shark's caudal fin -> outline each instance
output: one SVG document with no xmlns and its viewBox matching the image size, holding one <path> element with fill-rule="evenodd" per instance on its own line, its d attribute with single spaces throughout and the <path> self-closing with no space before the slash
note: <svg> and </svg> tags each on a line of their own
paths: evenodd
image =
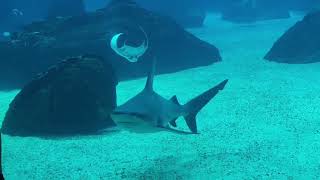
<svg viewBox="0 0 320 180">
<path fill-rule="evenodd" d="M 148 76 L 146 84 L 144 90 L 147 91 L 153 91 L 153 81 L 155 73 L 156 60 L 155 56 L 152 60 L 151 69 L 148 74 Z"/>
<path fill-rule="evenodd" d="M 193 133 L 197 133 L 197 129 L 196 116 L 199 111 L 221 90 L 224 89 L 225 86 L 228 81 L 227 79 L 223 81 L 216 86 L 199 95 L 184 105 L 184 108 L 187 114 L 185 117 L 184 117 L 189 128 Z"/>
</svg>

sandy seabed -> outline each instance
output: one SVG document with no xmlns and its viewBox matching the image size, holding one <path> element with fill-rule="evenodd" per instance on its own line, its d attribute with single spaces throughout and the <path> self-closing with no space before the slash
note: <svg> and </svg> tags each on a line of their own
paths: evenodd
<svg viewBox="0 0 320 180">
<path fill-rule="evenodd" d="M 168 132 L 138 134 L 125 131 L 100 135 L 67 138 L 49 139 L 30 137 L 14 137 L 3 135 L 3 163 L 4 173 L 8 180 L 26 180 L 35 179 L 44 180 L 79 179 L 83 180 L 92 179 L 188 179 L 192 180 L 199 179 L 320 179 L 320 63 L 297 65 L 282 64 L 262 60 L 264 56 L 278 37 L 303 16 L 294 16 L 290 19 L 266 21 L 243 25 L 221 21 L 217 15 L 210 15 L 207 19 L 203 28 L 188 30 L 198 37 L 215 45 L 221 50 L 223 61 L 212 65 L 183 71 L 176 73 L 156 76 L 155 83 L 155 90 L 166 98 L 176 94 L 180 102 L 184 103 L 195 96 L 225 79 L 229 78 L 229 83 L 197 116 L 200 135 L 185 135 Z M 117 87 L 119 105 L 143 89 L 145 82 L 145 78 L 121 83 Z M 0 117 L 2 121 L 9 104 L 19 90 L 7 92 L 0 92 Z M 188 130 L 182 118 L 178 122 L 178 126 L 183 130 Z"/>
</svg>

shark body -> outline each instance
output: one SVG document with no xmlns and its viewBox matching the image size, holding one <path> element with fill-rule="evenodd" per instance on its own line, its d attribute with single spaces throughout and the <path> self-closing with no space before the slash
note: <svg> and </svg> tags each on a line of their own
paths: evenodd
<svg viewBox="0 0 320 180">
<path fill-rule="evenodd" d="M 185 105 L 181 105 L 178 101 L 176 96 L 173 96 L 170 100 L 166 99 L 157 93 L 153 89 L 153 83 L 155 68 L 155 60 L 153 60 L 151 72 L 150 70 L 147 81 L 144 89 L 134 97 L 130 99 L 122 105 L 119 106 L 112 112 L 111 117 L 115 122 L 119 126 L 128 130 L 139 133 L 154 132 L 166 130 L 174 130 L 170 126 L 176 127 L 176 121 L 178 117 L 183 116 L 185 120 L 187 125 L 192 133 L 198 133 L 197 129 L 196 116 L 199 111 L 221 90 L 223 89 L 228 81 L 227 79 L 223 81 L 214 87 L 208 90 L 189 101 Z"/>
</svg>

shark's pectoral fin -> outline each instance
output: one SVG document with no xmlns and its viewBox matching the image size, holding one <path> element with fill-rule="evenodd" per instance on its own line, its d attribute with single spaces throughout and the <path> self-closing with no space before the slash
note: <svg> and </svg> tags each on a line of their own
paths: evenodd
<svg viewBox="0 0 320 180">
<path fill-rule="evenodd" d="M 197 130 L 196 115 L 197 114 L 192 114 L 192 113 L 186 116 L 184 116 L 185 120 L 187 124 L 187 125 L 193 134 L 194 133 L 198 133 Z"/>
<path fill-rule="evenodd" d="M 179 105 L 181 105 L 178 100 L 176 95 L 175 95 L 169 99 L 171 100 L 171 101 L 177 105 L 181 106 Z"/>
<path fill-rule="evenodd" d="M 179 118 L 176 118 L 170 121 L 169 122 L 170 125 L 174 127 L 177 127 L 176 120 Z"/>
<path fill-rule="evenodd" d="M 175 104 L 179 106 L 181 106 L 181 105 L 178 100 L 176 95 L 174 95 L 174 96 L 170 98 L 170 102 L 171 101 Z M 175 118 L 170 121 L 169 122 L 170 125 L 174 127 L 177 127 L 176 121 L 178 118 L 179 117 Z"/>
</svg>

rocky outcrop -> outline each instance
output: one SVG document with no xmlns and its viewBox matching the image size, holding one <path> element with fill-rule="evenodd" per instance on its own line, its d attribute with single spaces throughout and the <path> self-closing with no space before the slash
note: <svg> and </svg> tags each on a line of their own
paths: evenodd
<svg viewBox="0 0 320 180">
<path fill-rule="evenodd" d="M 114 125 L 108 113 L 116 107 L 116 86 L 117 82 L 115 75 L 111 66 L 104 63 L 102 59 L 92 56 L 84 56 L 77 58 L 71 58 L 61 62 L 44 73 L 40 74 L 23 88 L 11 103 L 4 120 L 1 131 L 6 134 L 13 135 L 27 136 L 38 135 L 59 135 L 80 134 L 95 133 L 104 128 Z"/>
<path fill-rule="evenodd" d="M 148 70 L 150 58 L 157 57 L 157 73 L 168 73 L 195 67 L 208 65 L 221 60 L 218 49 L 214 46 L 197 38 L 186 31 L 174 21 L 168 18 L 146 10 L 140 7 L 132 1 L 128 0 L 115 0 L 110 2 L 106 8 L 80 16 L 56 18 L 56 19 L 35 23 L 25 27 L 23 32 L 19 33 L 13 34 L 12 41 L 0 45 L 0 70 L 1 68 L 0 84 L 4 84 L 8 86 L 11 84 L 22 84 L 28 81 L 36 74 L 43 71 L 48 67 L 58 62 L 60 59 L 71 56 L 78 56 L 84 54 L 94 54 L 102 57 L 114 67 L 119 80 L 126 80 L 145 76 Z M 130 63 L 115 53 L 110 47 L 110 41 L 113 36 L 118 33 L 124 33 L 128 44 L 133 46 L 138 45 L 145 39 L 144 34 L 141 29 L 143 29 L 147 35 L 149 42 L 149 48 L 137 63 Z M 9 75 L 3 74 L 3 69 L 10 69 Z M 10 82 L 3 83 L 5 80 Z"/>
<path fill-rule="evenodd" d="M 298 22 L 292 27 L 283 34 L 274 44 L 270 51 L 266 54 L 265 59 L 278 62 L 285 63 L 307 63 L 320 62 L 320 38 L 319 34 L 320 30 L 320 11 L 316 11 L 309 14 L 305 16 L 303 20 Z"/>
</svg>

